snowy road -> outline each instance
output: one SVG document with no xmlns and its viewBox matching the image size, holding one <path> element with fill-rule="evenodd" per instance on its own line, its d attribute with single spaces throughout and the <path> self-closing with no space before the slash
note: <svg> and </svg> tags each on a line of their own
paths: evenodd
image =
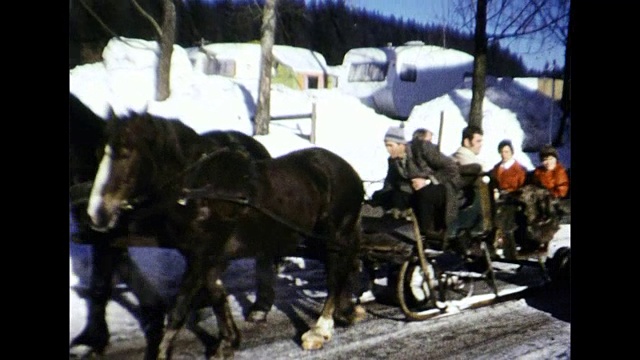
<svg viewBox="0 0 640 360">
<path fill-rule="evenodd" d="M 236 359 L 414 359 L 431 359 L 468 358 L 477 359 L 550 358 L 561 359 L 570 358 L 570 345 L 569 296 L 567 292 L 551 289 L 534 292 L 524 299 L 513 300 L 478 309 L 468 309 L 461 313 L 418 322 L 407 322 L 398 307 L 385 298 L 383 292 L 377 300 L 366 304 L 368 314 L 365 320 L 348 328 L 338 328 L 333 339 L 320 351 L 304 352 L 299 345 L 298 338 L 318 316 L 324 296 L 324 272 L 321 264 L 307 261 L 305 270 L 292 264 L 278 279 L 276 303 L 266 324 L 251 324 L 243 320 L 242 311 L 252 299 L 253 262 L 247 260 L 233 262 L 227 274 L 243 274 L 243 277 L 227 276 L 225 283 L 228 289 L 234 315 L 243 337 L 241 347 L 236 353 Z M 112 334 L 111 344 L 104 359 L 140 359 L 143 353 L 144 340 L 135 319 L 119 304 L 112 301 L 108 308 L 108 319 Z M 190 331 L 184 329 L 180 334 L 174 355 L 174 359 L 204 359 L 204 348 Z M 215 319 L 208 316 L 200 325 L 215 335 L 216 331 Z M 83 300 L 75 297 L 72 289 L 72 308 L 84 308 Z M 120 298 L 125 305 L 129 301 L 135 310 L 135 300 L 125 291 Z M 76 321 L 76 328 L 71 330 L 71 336 L 82 328 Z"/>
<path fill-rule="evenodd" d="M 452 358 L 479 359 L 512 359 L 516 358 L 545 359 L 570 359 L 570 322 L 557 318 L 546 309 L 538 309 L 534 300 L 550 296 L 538 295 L 537 297 L 510 301 L 441 318 L 418 322 L 406 322 L 398 312 L 384 305 L 373 303 L 367 306 L 371 312 L 365 320 L 349 328 L 339 328 L 333 338 L 321 351 L 304 352 L 297 343 L 300 333 L 294 322 L 298 321 L 298 326 L 305 326 L 300 320 L 309 321 L 304 305 L 292 307 L 300 317 L 296 319 L 280 311 L 273 312 L 266 324 L 255 325 L 237 321 L 244 336 L 241 348 L 236 353 L 236 359 L 356 359 L 448 359 Z M 114 339 L 104 359 L 141 359 L 143 342 L 139 335 L 126 339 Z M 187 331 L 183 331 L 176 348 L 175 359 L 205 359 L 202 345 Z M 215 324 L 209 324 L 215 330 Z"/>
</svg>

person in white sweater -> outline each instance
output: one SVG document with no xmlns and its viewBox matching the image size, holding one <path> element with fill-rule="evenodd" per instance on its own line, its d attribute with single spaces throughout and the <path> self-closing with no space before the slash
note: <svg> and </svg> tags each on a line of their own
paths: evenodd
<svg viewBox="0 0 640 360">
<path fill-rule="evenodd" d="M 478 157 L 482 147 L 483 141 L 483 132 L 481 128 L 473 126 L 463 128 L 462 135 L 461 145 L 452 156 L 459 165 L 466 165 L 476 163 L 481 165 L 483 172 L 488 172 L 492 169 L 491 165 L 486 163 Z"/>
</svg>

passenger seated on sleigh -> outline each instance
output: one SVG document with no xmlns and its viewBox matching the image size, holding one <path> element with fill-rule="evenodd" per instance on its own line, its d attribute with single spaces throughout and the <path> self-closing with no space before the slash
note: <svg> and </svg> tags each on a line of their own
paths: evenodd
<svg viewBox="0 0 640 360">
<path fill-rule="evenodd" d="M 500 195 L 503 195 L 515 191 L 524 186 L 527 175 L 527 171 L 525 167 L 518 162 L 514 157 L 514 151 L 513 146 L 510 140 L 504 139 L 498 145 L 498 152 L 501 157 L 501 161 L 495 164 L 491 172 L 491 177 Z"/>
<path fill-rule="evenodd" d="M 462 230 L 466 230 L 473 236 L 483 236 L 491 230 L 492 224 L 491 202 L 489 196 L 489 173 L 492 167 L 478 157 L 482 147 L 483 141 L 483 132 L 481 128 L 474 126 L 468 126 L 463 129 L 462 134 L 461 145 L 452 156 L 452 157 L 459 166 L 462 178 L 462 194 L 460 214 L 451 228 L 448 235 L 450 237 L 456 237 L 458 232 Z"/>
<path fill-rule="evenodd" d="M 390 208 L 412 208 L 418 221 L 421 232 L 426 238 L 437 239 L 442 239 L 447 229 L 457 216 L 458 212 L 458 194 L 462 184 L 458 166 L 452 158 L 440 152 L 435 144 L 421 140 L 407 141 L 405 137 L 404 129 L 399 127 L 390 127 L 384 137 L 384 144 L 389 154 L 388 163 L 388 169 L 382 189 L 377 191 L 373 194 L 371 204 Z"/>
</svg>

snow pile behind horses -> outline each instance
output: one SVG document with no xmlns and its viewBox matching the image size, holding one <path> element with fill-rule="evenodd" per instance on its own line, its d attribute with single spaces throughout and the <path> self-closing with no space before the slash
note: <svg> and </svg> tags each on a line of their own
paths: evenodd
<svg viewBox="0 0 640 360">
<path fill-rule="evenodd" d="M 496 147 L 502 139 L 510 139 L 514 147 L 514 158 L 530 171 L 538 164 L 537 149 L 549 141 L 549 131 L 556 135 L 560 129 L 562 112 L 558 104 L 545 95 L 519 81 L 509 78 L 501 78 L 487 77 L 485 98 L 483 104 L 483 121 L 482 126 L 484 134 L 483 148 L 479 155 L 482 160 L 492 165 L 502 161 Z M 472 97 L 471 79 L 466 79 L 458 87 L 439 97 L 428 102 L 415 106 L 408 119 L 406 126 L 409 132 L 421 126 L 432 131 L 434 142 L 438 142 L 440 135 L 440 117 L 442 112 L 444 117 L 440 147 L 442 153 L 451 154 L 460 146 L 462 129 L 468 125 L 467 121 Z M 570 153 L 566 154 L 559 149 L 562 163 L 570 167 Z M 524 149 L 532 152 L 525 154 Z"/>
<path fill-rule="evenodd" d="M 158 46 L 156 42 L 137 39 L 113 38 L 104 49 L 102 62 L 78 66 L 70 70 L 70 91 L 98 115 L 106 119 L 111 109 L 118 115 L 126 115 L 129 111 L 138 112 L 147 111 L 153 115 L 178 119 L 199 133 L 211 130 L 237 130 L 247 134 L 252 134 L 251 114 L 245 102 L 245 89 L 231 79 L 220 76 L 210 76 L 194 71 L 186 52 L 181 46 L 174 45 L 171 63 L 170 80 L 171 97 L 161 102 L 155 101 L 156 70 Z"/>
</svg>

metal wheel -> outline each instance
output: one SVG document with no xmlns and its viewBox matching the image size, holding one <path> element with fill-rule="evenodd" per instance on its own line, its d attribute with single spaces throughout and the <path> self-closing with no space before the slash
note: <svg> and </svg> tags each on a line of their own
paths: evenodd
<svg viewBox="0 0 640 360">
<path fill-rule="evenodd" d="M 432 299 L 432 291 L 427 283 L 427 279 L 431 279 L 431 289 L 437 289 L 437 284 L 435 274 L 432 266 L 429 265 L 427 277 L 426 278 L 421 266 L 417 263 L 409 264 L 404 272 L 404 282 L 405 302 L 409 305 L 415 307 L 425 307 Z"/>
<path fill-rule="evenodd" d="M 436 307 L 436 295 L 434 290 L 438 288 L 433 267 L 429 263 L 426 277 L 419 261 L 407 261 L 402 264 L 399 272 L 396 291 L 399 303 L 402 310 L 406 317 L 411 320 L 424 320 L 440 314 L 442 309 Z M 430 285 L 427 281 L 431 281 Z"/>
</svg>

